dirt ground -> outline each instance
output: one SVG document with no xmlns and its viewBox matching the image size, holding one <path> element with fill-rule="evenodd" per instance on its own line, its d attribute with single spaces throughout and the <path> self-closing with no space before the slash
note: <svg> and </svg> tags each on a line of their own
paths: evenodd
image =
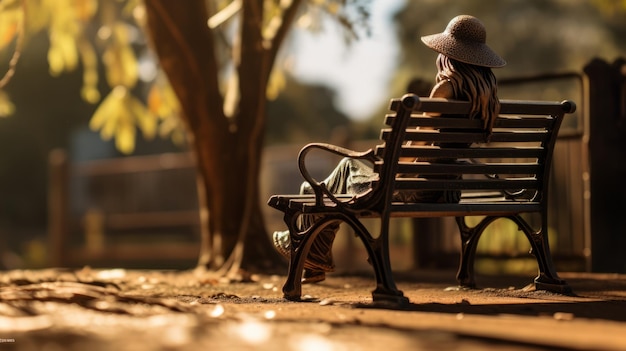
<svg viewBox="0 0 626 351">
<path fill-rule="evenodd" d="M 302 287 L 308 302 L 292 302 L 282 299 L 283 276 L 252 276 L 244 282 L 230 282 L 187 271 L 146 271 L 117 269 L 99 270 L 87 268 L 79 270 L 8 271 L 0 273 L 0 350 L 250 350 L 351 350 L 612 350 L 626 350 L 626 276 L 610 274 L 561 273 L 575 291 L 572 296 L 523 289 L 533 277 L 478 276 L 479 289 L 467 290 L 454 289 L 454 271 L 432 271 L 395 274 L 399 287 L 412 302 L 404 309 L 375 307 L 371 303 L 371 290 L 375 287 L 372 276 L 334 274 L 322 283 Z"/>
</svg>

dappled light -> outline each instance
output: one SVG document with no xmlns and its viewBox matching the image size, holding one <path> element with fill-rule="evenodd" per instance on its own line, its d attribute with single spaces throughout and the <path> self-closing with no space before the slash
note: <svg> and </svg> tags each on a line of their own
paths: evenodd
<svg viewBox="0 0 626 351">
<path fill-rule="evenodd" d="M 578 297 L 523 290 L 519 279 L 497 277 L 485 281 L 483 289 L 467 290 L 447 289 L 451 281 L 442 276 L 442 271 L 432 271 L 404 277 L 401 281 L 414 303 L 404 310 L 367 307 L 367 296 L 372 288 L 370 278 L 355 276 L 329 277 L 328 283 L 309 286 L 309 294 L 319 297 L 333 293 L 336 298 L 297 303 L 282 300 L 278 292 L 262 288 L 276 283 L 278 277 L 260 276 L 254 282 L 226 284 L 201 282 L 190 272 L 167 272 L 124 270 L 83 270 L 71 272 L 60 270 L 16 271 L 0 276 L 0 331 L 3 342 L 18 350 L 43 349 L 85 350 L 219 349 L 350 350 L 410 349 L 414 350 L 451 349 L 478 350 L 535 350 L 547 347 L 572 348 L 599 348 L 603 350 L 621 350 L 625 344 L 619 330 L 623 329 L 624 278 L 619 276 L 568 275 L 568 279 L 579 292 Z"/>
<path fill-rule="evenodd" d="M 485 1 L 321 0 L 0 0 L 0 349 L 57 351 L 249 350 L 330 351 L 442 350 L 531 351 L 550 349 L 626 350 L 626 293 L 624 156 L 626 152 L 626 1 L 605 0 Z M 472 120 L 460 127 L 449 117 L 468 116 L 461 95 L 432 88 L 444 79 L 454 92 L 457 76 L 437 70 L 437 50 L 422 46 L 420 37 L 443 31 L 448 20 L 464 13 L 479 17 L 488 34 L 484 43 L 508 63 L 490 77 L 494 106 L 530 105 L 525 112 L 500 113 L 501 125 L 485 130 Z M 357 195 L 331 196 L 328 181 L 315 184 L 320 200 L 299 193 L 303 182 L 297 155 L 310 142 L 367 156 L 371 187 Z M 346 155 L 314 151 L 303 166 L 309 182 L 325 180 Z M 397 161 L 388 184 L 381 181 L 383 157 L 393 146 L 418 162 Z M 411 126 L 393 138 L 398 101 L 406 103 Z M 321 248 L 305 238 L 305 222 L 311 219 L 313 240 L 335 230 L 337 237 Z M 406 189 L 418 193 L 433 186 L 439 199 L 402 198 Z M 548 156 L 538 155 L 550 131 L 558 130 Z M 321 204 L 345 213 L 322 219 Z M 350 207 L 365 198 L 373 207 Z M 558 111 L 535 114 L 555 105 Z M 363 219 L 357 225 L 346 213 Z M 475 158 L 486 150 L 494 155 Z"/>
</svg>

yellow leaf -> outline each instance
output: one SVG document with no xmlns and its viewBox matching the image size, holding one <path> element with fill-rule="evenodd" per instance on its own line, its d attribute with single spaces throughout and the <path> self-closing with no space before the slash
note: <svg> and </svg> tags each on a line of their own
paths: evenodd
<svg viewBox="0 0 626 351">
<path fill-rule="evenodd" d="M 87 102 L 93 104 L 97 103 L 100 99 L 100 93 L 96 88 L 89 86 L 83 86 L 81 89 L 81 97 Z"/>
<path fill-rule="evenodd" d="M 281 91 L 285 88 L 286 84 L 286 79 L 283 71 L 279 69 L 274 69 L 271 73 L 270 78 L 266 90 L 266 96 L 268 100 L 275 100 L 279 95 Z"/>
<path fill-rule="evenodd" d="M 49 66 L 49 71 L 52 76 L 57 76 L 62 73 L 64 65 L 63 56 L 60 50 L 57 46 L 53 46 L 51 45 L 48 51 L 47 57 Z"/>
<path fill-rule="evenodd" d="M 93 17 L 97 10 L 98 4 L 97 0 L 74 0 L 75 4 L 74 9 L 75 9 L 77 18 L 82 21 L 87 21 Z"/>
<path fill-rule="evenodd" d="M 102 139 L 107 141 L 112 139 L 115 134 L 118 127 L 119 119 L 119 114 L 121 113 L 122 109 L 120 105 L 113 106 L 112 114 L 109 118 L 104 121 L 104 123 L 100 129 L 100 135 Z"/>
<path fill-rule="evenodd" d="M 160 90 L 155 83 L 150 88 L 147 99 L 147 105 L 149 110 L 154 114 L 161 117 L 161 113 L 164 107 L 163 97 Z"/>
<path fill-rule="evenodd" d="M 150 112 L 162 119 L 166 118 L 173 115 L 178 115 L 179 107 L 178 100 L 170 85 L 165 84 L 153 84 L 150 89 L 148 96 L 147 105 Z"/>
<path fill-rule="evenodd" d="M 44 28 L 48 27 L 50 23 L 51 19 L 51 12 L 46 3 L 42 1 L 38 0 L 25 0 L 28 11 L 26 11 L 26 21 L 25 21 L 27 32 L 33 33 L 38 32 Z"/>
<path fill-rule="evenodd" d="M 23 12 L 22 4 L 20 0 L 4 0 L 0 2 L 0 26 L 10 24 L 20 23 L 23 19 L 24 10 Z"/>
<path fill-rule="evenodd" d="M 108 119 L 115 118 L 115 112 L 119 107 L 122 103 L 122 101 L 127 93 L 127 89 L 121 86 L 117 86 L 109 93 L 98 107 L 94 113 L 90 121 L 89 126 L 91 130 L 95 131 L 100 129 L 104 127 L 104 126 Z"/>
<path fill-rule="evenodd" d="M 130 42 L 130 38 L 128 26 L 125 23 L 121 22 L 117 22 L 113 27 L 113 35 L 115 36 L 115 40 L 120 43 L 128 43 Z"/>
<path fill-rule="evenodd" d="M 59 48 L 63 57 L 64 65 L 64 69 L 70 71 L 74 70 L 77 66 L 78 62 L 78 55 L 75 38 L 65 32 L 64 34 L 58 36 L 56 44 Z"/>
<path fill-rule="evenodd" d="M 138 126 L 146 139 L 152 139 L 156 135 L 157 123 L 157 117 L 150 113 L 150 112 L 143 103 L 136 98 L 131 96 L 128 101 L 129 109 L 132 114 L 137 122 Z"/>
<path fill-rule="evenodd" d="M 103 57 L 103 62 L 106 67 L 106 77 L 107 81 L 110 86 L 115 86 L 122 85 L 123 76 L 122 68 L 119 61 L 116 57 L 117 53 L 116 54 L 117 49 L 116 44 L 110 44 L 105 50 Z"/>
<path fill-rule="evenodd" d="M 130 44 L 121 47 L 119 54 L 119 58 L 123 73 L 122 80 L 123 84 L 128 87 L 134 87 L 138 79 L 138 63 L 134 52 L 130 46 Z"/>
<path fill-rule="evenodd" d="M 4 48 L 10 43 L 11 43 L 16 36 L 17 32 L 18 24 L 15 22 L 10 22 L 6 18 L 6 16 L 0 16 L 0 49 Z"/>
<path fill-rule="evenodd" d="M 94 48 L 87 40 L 80 40 L 78 47 L 81 58 L 83 69 L 83 86 L 81 90 L 81 97 L 86 101 L 93 104 L 97 103 L 100 99 L 100 94 L 97 85 L 98 81 L 97 58 Z"/>
<path fill-rule="evenodd" d="M 115 138 L 116 149 L 125 154 L 134 152 L 137 126 L 141 130 L 147 139 L 152 138 L 157 134 L 157 117 L 153 115 L 141 101 L 135 97 L 131 95 L 127 88 L 121 85 L 115 87 L 105 98 L 92 117 L 89 125 L 92 130 L 99 130 L 101 138 L 105 140 L 109 140 Z"/>
<path fill-rule="evenodd" d="M 83 70 L 84 70 L 83 75 L 83 80 L 84 84 L 90 86 L 94 86 L 95 88 L 97 81 L 98 83 L 98 73 L 96 67 L 84 67 Z"/>
<path fill-rule="evenodd" d="M 135 143 L 135 126 L 131 123 L 127 121 L 120 120 L 120 124 L 117 129 L 115 137 L 115 141 L 116 147 L 119 151 L 125 154 L 129 154 L 134 151 Z"/>
<path fill-rule="evenodd" d="M 107 64 L 107 77 L 108 81 L 111 86 L 119 85 L 123 85 L 130 88 L 135 86 L 138 78 L 138 62 L 130 42 L 131 38 L 129 32 L 128 25 L 118 22 L 111 27 L 112 33 L 112 38 L 103 58 L 106 66 Z"/>
<path fill-rule="evenodd" d="M 20 0 L 5 0 L 0 3 L 0 10 L 5 11 L 9 11 L 17 9 L 21 9 L 21 4 Z"/>
<path fill-rule="evenodd" d="M 180 106 L 178 98 L 175 93 L 170 84 L 166 84 L 163 88 L 162 87 L 165 104 L 167 107 L 167 115 L 178 115 L 180 111 Z"/>
<path fill-rule="evenodd" d="M 134 53 L 129 43 L 123 43 L 113 42 L 107 48 L 103 56 L 103 61 L 107 68 L 106 72 L 108 84 L 112 86 L 123 85 L 130 88 L 136 84 L 138 77 L 138 64 Z"/>
<path fill-rule="evenodd" d="M 179 117 L 180 109 L 179 102 L 172 88 L 164 78 L 160 78 L 151 88 L 148 97 L 148 107 L 151 113 L 156 115 L 160 121 L 158 125 L 158 133 L 161 138 L 165 138 L 170 137 L 174 143 L 181 145 L 185 139 L 186 131 L 182 122 Z"/>
<path fill-rule="evenodd" d="M 186 134 L 182 128 L 181 128 L 174 130 L 172 134 L 171 139 L 175 145 L 182 146 L 185 144 L 187 135 Z"/>
<path fill-rule="evenodd" d="M 159 137 L 164 138 L 170 137 L 176 144 L 180 144 L 185 138 L 186 134 L 186 130 L 180 118 L 174 115 L 172 115 L 163 119 L 159 127 Z"/>
<path fill-rule="evenodd" d="M 7 117 L 13 114 L 15 110 L 15 106 L 14 105 L 11 101 L 8 95 L 5 91 L 0 90 L 0 118 L 3 117 Z"/>
</svg>

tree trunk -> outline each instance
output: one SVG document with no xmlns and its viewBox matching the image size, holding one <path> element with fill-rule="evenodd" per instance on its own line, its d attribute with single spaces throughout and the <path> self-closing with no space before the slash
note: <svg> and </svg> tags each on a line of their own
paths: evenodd
<svg viewBox="0 0 626 351">
<path fill-rule="evenodd" d="M 208 269 L 226 268 L 225 273 L 242 268 L 249 270 L 265 270 L 282 266 L 280 259 L 273 249 L 265 228 L 259 205 L 259 190 L 258 181 L 265 114 L 265 83 L 267 74 L 249 74 L 240 94 L 242 102 L 235 116 L 228 118 L 223 113 L 223 98 L 219 90 L 218 67 L 216 59 L 213 34 L 206 25 L 208 16 L 203 0 L 189 0 L 177 2 L 169 0 L 145 0 L 150 35 L 156 52 L 182 107 L 182 116 L 188 128 L 192 149 L 195 153 L 197 163 L 202 225 L 202 240 L 198 267 Z M 248 74 L 255 68 L 247 64 Z M 245 61 L 254 62 L 254 58 L 248 57 Z"/>
<path fill-rule="evenodd" d="M 204 195 L 207 200 L 208 214 L 210 218 L 208 227 L 209 231 L 203 252 L 211 253 L 199 259 L 198 265 L 213 270 L 220 268 L 237 269 L 241 263 L 241 268 L 250 271 L 276 272 L 276 268 L 284 268 L 284 265 L 274 251 L 267 234 L 260 206 L 258 181 L 260 172 L 259 162 L 250 162 L 251 158 L 260 161 L 262 146 L 250 147 L 246 141 L 238 141 L 237 136 L 231 135 L 221 140 L 222 150 L 219 161 L 210 162 L 211 158 L 198 158 L 198 169 L 206 186 Z M 198 155 L 213 145 L 207 138 L 196 140 L 195 145 Z M 234 251 L 236 256 L 226 261 Z M 239 244 L 242 251 L 236 251 Z"/>
</svg>

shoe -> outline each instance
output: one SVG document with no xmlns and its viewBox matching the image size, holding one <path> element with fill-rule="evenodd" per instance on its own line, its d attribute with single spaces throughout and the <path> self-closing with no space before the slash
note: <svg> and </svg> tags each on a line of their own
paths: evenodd
<svg viewBox="0 0 626 351">
<path fill-rule="evenodd" d="M 304 272 L 302 282 L 303 284 L 307 284 L 319 282 L 325 280 L 325 273 L 334 271 L 334 266 L 332 263 L 322 262 L 317 262 L 319 255 L 312 255 L 309 252 L 309 255 L 305 261 L 304 266 Z M 290 258 L 290 234 L 288 230 L 284 231 L 275 231 L 272 236 L 272 241 L 275 248 L 279 254 L 288 259 Z"/>
<path fill-rule="evenodd" d="M 290 240 L 289 231 L 288 230 L 284 231 L 275 231 L 272 236 L 273 245 L 279 254 L 288 259 L 289 259 L 290 255 Z"/>
<path fill-rule="evenodd" d="M 311 284 L 323 281 L 325 280 L 325 272 L 323 271 L 317 271 L 313 270 L 305 269 L 303 274 L 302 283 L 303 284 Z"/>
</svg>

